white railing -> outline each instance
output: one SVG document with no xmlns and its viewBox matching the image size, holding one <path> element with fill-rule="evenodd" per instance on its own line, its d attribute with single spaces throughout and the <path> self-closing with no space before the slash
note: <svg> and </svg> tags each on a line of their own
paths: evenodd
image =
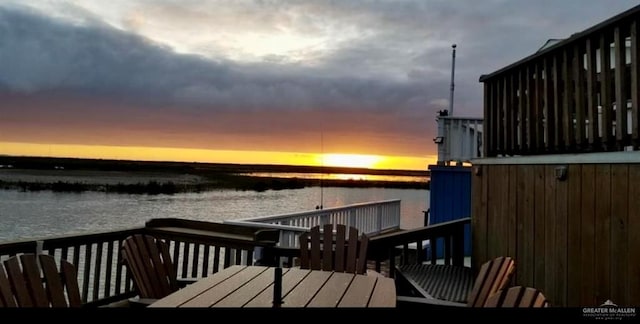
<svg viewBox="0 0 640 324">
<path fill-rule="evenodd" d="M 482 132 L 483 118 L 477 118 L 457 117 L 449 116 L 438 116 L 436 120 L 438 124 L 438 136 L 433 140 L 438 146 L 438 164 L 448 164 L 451 162 L 463 163 L 465 162 L 469 163 L 472 159 L 482 157 Z"/>
<path fill-rule="evenodd" d="M 355 204 L 339 207 L 288 214 L 229 220 L 223 223 L 256 227 L 256 226 L 273 229 L 280 229 L 280 236 L 279 247 L 298 247 L 297 237 L 300 233 L 308 231 L 312 226 L 328 224 L 342 224 L 355 227 L 362 233 L 369 235 L 379 233 L 386 230 L 399 229 L 400 225 L 401 199 L 390 200 Z"/>
</svg>

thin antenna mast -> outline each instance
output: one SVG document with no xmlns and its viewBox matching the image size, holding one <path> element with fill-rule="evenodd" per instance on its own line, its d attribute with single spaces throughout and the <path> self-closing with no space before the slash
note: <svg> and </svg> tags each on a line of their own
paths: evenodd
<svg viewBox="0 0 640 324">
<path fill-rule="evenodd" d="M 455 64 L 455 57 L 457 44 L 452 44 L 452 65 L 451 75 L 450 96 L 450 104 L 449 115 L 453 117 L 454 90 L 454 84 Z"/>
</svg>

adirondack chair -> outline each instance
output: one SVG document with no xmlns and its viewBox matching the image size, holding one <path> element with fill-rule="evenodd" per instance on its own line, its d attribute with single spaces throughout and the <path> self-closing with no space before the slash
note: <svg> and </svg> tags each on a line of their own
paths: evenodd
<svg viewBox="0 0 640 324">
<path fill-rule="evenodd" d="M 125 239 L 121 249 L 121 261 L 131 274 L 135 288 L 138 293 L 139 298 L 129 300 L 134 305 L 147 305 L 176 291 L 186 284 L 178 282 L 176 274 L 167 243 L 150 235 L 136 234 Z"/>
<path fill-rule="evenodd" d="M 324 224 L 322 233 L 319 226 L 315 226 L 310 229 L 309 233 L 304 233 L 299 236 L 300 250 L 300 267 L 304 269 L 321 270 L 362 274 L 367 273 L 367 265 L 366 261 L 368 242 L 368 238 L 365 234 L 358 236 L 358 231 L 355 227 L 350 227 L 340 224 L 336 224 L 336 232 L 334 238 L 332 224 Z"/>
<path fill-rule="evenodd" d="M 466 303 L 437 299 L 430 295 L 421 285 L 411 278 L 405 278 L 402 280 L 406 280 L 424 297 L 398 296 L 398 303 L 422 303 L 446 306 L 454 306 L 483 307 L 489 297 L 501 290 L 505 289 L 509 285 L 515 269 L 515 263 L 513 259 L 509 257 L 499 257 L 483 263 L 476 277 L 471 290 L 467 296 Z M 455 282 L 451 282 L 450 278 L 448 283 L 444 280 L 439 284 L 446 289 L 459 289 Z M 395 272 L 399 277 L 403 276 L 402 271 Z"/>
<path fill-rule="evenodd" d="M 535 288 L 529 287 L 516 286 L 508 289 L 504 289 L 490 296 L 483 307 L 548 307 L 549 303 L 543 293 L 539 290 Z"/>
<path fill-rule="evenodd" d="M 6 260 L 0 268 L 0 307 L 36 307 L 45 308 L 78 307 L 82 305 L 77 278 L 77 274 L 75 266 L 64 260 L 60 260 L 60 269 L 56 267 L 56 262 L 53 256 L 44 254 L 24 254 L 19 256 L 14 256 Z"/>
</svg>

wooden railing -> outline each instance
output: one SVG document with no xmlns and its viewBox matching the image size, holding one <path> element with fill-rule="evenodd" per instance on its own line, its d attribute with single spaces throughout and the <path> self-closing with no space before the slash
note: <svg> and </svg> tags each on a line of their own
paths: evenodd
<svg viewBox="0 0 640 324">
<path fill-rule="evenodd" d="M 0 244 L 0 260 L 22 253 L 45 253 L 53 255 L 58 259 L 67 260 L 76 266 L 82 301 L 89 306 L 98 306 L 125 299 L 134 296 L 133 285 L 128 273 L 121 264 L 120 249 L 123 241 L 127 236 L 138 233 L 147 233 L 166 240 L 170 245 L 170 250 L 178 278 L 204 277 L 232 265 L 239 264 L 248 265 L 253 264 L 262 256 L 255 256 L 254 251 L 258 248 L 267 248 L 276 245 L 279 232 L 242 226 L 177 219 L 155 219 L 146 223 L 145 227 L 109 232 L 51 238 L 40 240 Z"/>
<path fill-rule="evenodd" d="M 470 224 L 470 217 L 409 230 L 404 230 L 369 236 L 368 259 L 373 269 L 390 277 L 394 277 L 394 272 L 396 264 L 406 264 L 426 262 L 460 266 L 464 265 L 464 243 L 465 238 L 464 231 L 465 225 Z M 271 262 L 286 267 L 296 265 L 296 259 L 301 255 L 298 248 L 278 246 L 270 250 L 269 255 Z M 443 253 L 438 255 L 439 245 L 441 245 Z M 428 251 L 424 248 L 428 246 Z"/>
<path fill-rule="evenodd" d="M 299 256 L 299 249 L 290 247 L 276 247 L 279 231 L 244 226 L 177 219 L 155 219 L 148 222 L 142 227 L 109 232 L 57 237 L 40 240 L 6 243 L 0 244 L 0 260 L 4 260 L 11 256 L 24 253 L 45 253 L 53 255 L 57 260 L 64 259 L 74 264 L 78 271 L 78 279 L 83 303 L 88 306 L 99 306 L 136 296 L 131 279 L 126 269 L 120 262 L 120 248 L 124 239 L 130 235 L 140 233 L 152 234 L 169 242 L 173 261 L 179 278 L 205 277 L 222 269 L 237 264 L 248 265 L 258 263 L 265 265 L 277 264 L 291 266 L 295 264 L 293 260 Z M 387 275 L 392 276 L 396 262 L 417 262 L 428 261 L 435 262 L 440 258 L 435 254 L 437 244 L 444 244 L 444 264 L 461 265 L 463 261 L 464 225 L 470 223 L 468 218 L 415 229 L 370 236 L 368 258 L 379 272 L 383 263 L 387 265 L 389 270 Z M 427 240 L 430 244 L 432 253 L 427 255 L 422 247 Z"/>
<path fill-rule="evenodd" d="M 401 199 L 390 200 L 366 203 L 352 204 L 347 206 L 280 215 L 230 220 L 223 222 L 228 224 L 281 230 L 278 246 L 295 248 L 299 245 L 297 238 L 300 233 L 308 231 L 312 226 L 328 224 L 342 224 L 355 227 L 362 233 L 369 235 L 374 235 L 385 231 L 399 229 L 400 223 Z"/>
<path fill-rule="evenodd" d="M 380 272 L 382 263 L 386 263 L 389 270 L 389 276 L 394 278 L 394 272 L 397 261 L 403 264 L 429 262 L 433 264 L 440 262 L 446 265 L 464 266 L 464 229 L 466 224 L 470 224 L 470 217 L 404 231 L 393 232 L 370 237 L 368 259 L 375 261 L 375 270 Z M 443 245 L 443 255 L 438 255 L 438 245 Z M 429 255 L 423 248 L 429 245 Z"/>
<path fill-rule="evenodd" d="M 639 114 L 640 100 L 640 5 L 612 18 L 495 72 L 481 77 L 480 81 L 484 83 L 484 141 L 485 157 L 538 154 L 636 150 L 640 147 Z"/>
</svg>

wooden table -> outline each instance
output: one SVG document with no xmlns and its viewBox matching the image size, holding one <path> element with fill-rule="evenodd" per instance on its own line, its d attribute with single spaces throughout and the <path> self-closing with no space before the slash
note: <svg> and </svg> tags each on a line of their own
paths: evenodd
<svg viewBox="0 0 640 324">
<path fill-rule="evenodd" d="M 393 279 L 374 275 L 361 275 L 328 271 L 310 270 L 295 268 L 284 268 L 282 278 L 282 307 L 395 307 L 396 303 L 395 283 Z M 273 288 L 275 268 L 259 266 L 231 266 L 206 278 L 202 279 L 159 300 L 148 307 L 273 307 Z"/>
</svg>

